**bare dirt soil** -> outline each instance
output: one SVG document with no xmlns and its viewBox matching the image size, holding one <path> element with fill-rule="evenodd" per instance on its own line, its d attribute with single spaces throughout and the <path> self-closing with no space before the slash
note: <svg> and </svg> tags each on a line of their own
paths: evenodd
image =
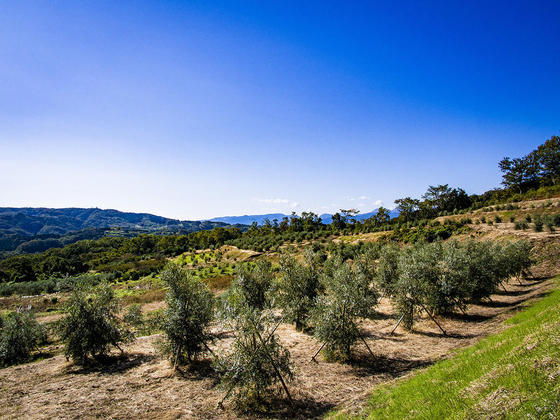
<svg viewBox="0 0 560 420">
<path fill-rule="evenodd" d="M 170 418 L 235 418 L 240 416 L 226 403 L 224 408 L 217 407 L 224 394 L 216 385 L 217 381 L 207 363 L 202 363 L 195 369 L 176 374 L 167 361 L 158 354 L 156 343 L 159 336 L 140 337 L 127 348 L 125 357 L 116 355 L 110 363 L 96 368 L 80 368 L 73 365 L 54 349 L 52 357 L 36 362 L 0 370 L 0 418 Z M 490 303 L 470 306 L 467 314 L 437 319 L 449 335 L 445 337 L 428 317 L 419 318 L 412 333 L 399 328 L 393 336 L 389 334 L 396 320 L 390 301 L 381 299 L 378 319 L 364 321 L 362 327 L 363 335 L 376 357 L 371 356 L 362 342 L 355 346 L 356 361 L 350 364 L 325 363 L 319 355 L 316 363 L 310 360 L 320 345 L 313 337 L 297 331 L 290 325 L 281 325 L 277 330 L 282 343 L 291 351 L 297 378 L 290 386 L 297 408 L 291 412 L 282 400 L 267 413 L 266 417 L 318 417 L 337 406 L 352 412 L 358 411 L 374 385 L 409 373 L 450 355 L 454 349 L 466 346 L 489 334 L 505 328 L 502 322 L 530 299 L 541 296 L 555 284 L 552 280 L 534 279 L 519 284 L 511 282 L 505 291 L 493 296 Z M 213 345 L 218 348 L 226 348 L 231 338 L 226 333 Z"/>
</svg>

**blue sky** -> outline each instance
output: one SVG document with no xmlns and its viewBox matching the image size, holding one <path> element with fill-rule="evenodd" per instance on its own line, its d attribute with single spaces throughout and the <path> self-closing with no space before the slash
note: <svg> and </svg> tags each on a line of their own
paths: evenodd
<svg viewBox="0 0 560 420">
<path fill-rule="evenodd" d="M 106 1 L 45 1 L 0 3 L 0 206 L 95 207 L 147 212 L 182 219 L 198 219 L 224 215 L 311 210 L 321 213 L 354 206 L 367 212 L 381 204 L 392 208 L 394 198 L 421 195 L 430 184 L 447 183 L 477 194 L 500 184 L 498 162 L 502 157 L 523 155 L 560 130 L 560 3 L 556 1 L 312 2 Z"/>
</svg>

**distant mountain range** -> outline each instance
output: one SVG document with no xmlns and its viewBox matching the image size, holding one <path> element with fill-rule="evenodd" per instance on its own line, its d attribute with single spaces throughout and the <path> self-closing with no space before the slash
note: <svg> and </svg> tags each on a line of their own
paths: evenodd
<svg viewBox="0 0 560 420">
<path fill-rule="evenodd" d="M 217 221 L 182 221 L 144 213 L 133 213 L 93 208 L 64 208 L 60 209 L 44 208 L 0 208 L 0 252 L 11 253 L 39 252 L 50 248 L 63 246 L 81 239 L 97 239 L 104 236 L 111 235 L 134 236 L 140 233 L 175 234 L 182 234 L 219 227 L 228 226 L 226 223 Z"/>
<path fill-rule="evenodd" d="M 275 220 L 281 221 L 284 217 L 288 217 L 291 215 L 280 213 L 272 213 L 268 214 L 254 215 L 232 216 L 217 217 L 208 220 L 211 222 L 222 222 L 230 224 L 237 224 L 250 225 L 254 222 L 260 225 L 264 224 L 267 219 L 271 221 Z M 358 214 L 354 219 L 362 221 L 376 214 L 378 209 L 375 209 L 370 212 Z M 330 224 L 332 221 L 332 214 L 325 213 L 320 215 L 323 224 Z M 390 211 L 390 218 L 397 217 L 400 213 L 395 209 Z"/>
</svg>

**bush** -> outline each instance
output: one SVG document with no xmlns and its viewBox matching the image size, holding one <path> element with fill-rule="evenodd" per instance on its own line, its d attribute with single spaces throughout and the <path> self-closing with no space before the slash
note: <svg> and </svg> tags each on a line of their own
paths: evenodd
<svg viewBox="0 0 560 420">
<path fill-rule="evenodd" d="M 279 307 L 283 309 L 283 317 L 289 322 L 295 323 L 296 329 L 301 330 L 308 326 L 308 322 L 309 314 L 319 290 L 319 278 L 318 271 L 310 264 L 305 265 L 299 263 L 292 257 L 283 257 L 280 261 L 280 278 L 277 285 L 276 298 L 276 302 Z"/>
<path fill-rule="evenodd" d="M 10 313 L 6 316 L 0 316 L 0 366 L 5 366 L 30 360 L 32 353 L 38 349 L 38 345 L 46 339 L 46 335 L 43 327 L 37 322 L 32 312 L 27 311 L 25 312 L 14 312 Z"/>
<path fill-rule="evenodd" d="M 253 269 L 240 273 L 222 300 L 220 313 L 227 325 L 235 330 L 235 338 L 229 354 L 218 357 L 215 362 L 215 368 L 221 376 L 221 386 L 227 390 L 226 398 L 232 396 L 238 409 L 259 409 L 266 399 L 279 388 L 274 386 L 280 381 L 285 388 L 284 378 L 290 381 L 293 377 L 289 352 L 281 346 L 274 332 L 276 327 L 272 327 L 273 318 L 269 290 L 257 291 L 259 285 L 269 288 L 271 284 L 272 273 L 269 264 L 258 265 Z"/>
<path fill-rule="evenodd" d="M 228 354 L 217 358 L 214 365 L 216 370 L 221 376 L 220 386 L 227 391 L 226 397 L 232 396 L 237 410 L 259 410 L 266 404 L 267 400 L 279 391 L 278 383 L 282 383 L 285 387 L 286 381 L 290 381 L 294 378 L 289 351 L 280 344 L 275 333 L 270 312 L 243 305 L 243 309 L 239 308 L 234 312 L 238 314 L 236 318 L 230 320 L 236 333 L 234 341 Z"/>
<path fill-rule="evenodd" d="M 389 246 L 383 247 L 380 252 L 380 256 L 376 271 L 376 283 L 378 287 L 386 297 L 393 297 L 396 292 L 396 286 L 399 276 L 398 266 L 400 251 L 398 247 L 390 244 Z"/>
<path fill-rule="evenodd" d="M 107 355 L 112 345 L 122 351 L 120 345 L 133 340 L 133 334 L 123 327 L 117 315 L 120 308 L 111 288 L 108 284 L 102 284 L 96 287 L 75 288 L 66 306 L 66 316 L 60 321 L 59 328 L 61 339 L 64 344 L 66 357 L 81 365 L 85 364 L 91 355 L 95 360 Z"/>
<path fill-rule="evenodd" d="M 505 260 L 506 268 L 504 273 L 506 277 L 515 276 L 519 280 L 521 276 L 527 276 L 527 271 L 532 265 L 534 261 L 532 260 L 531 255 L 532 245 L 527 241 L 524 240 L 508 244 L 503 250 L 503 257 Z"/>
<path fill-rule="evenodd" d="M 170 355 L 175 366 L 186 361 L 190 362 L 201 353 L 209 349 L 206 343 L 213 338 L 208 331 L 209 324 L 213 319 L 213 311 L 214 305 L 213 296 L 205 284 L 193 276 L 187 271 L 174 264 L 170 264 L 161 274 L 161 279 L 167 286 L 166 300 L 167 308 L 164 313 L 164 322 L 162 328 L 166 335 L 166 341 L 163 347 L 166 353 Z"/>
<path fill-rule="evenodd" d="M 468 262 L 468 271 L 465 278 L 469 291 L 469 299 L 474 302 L 479 302 L 483 299 L 488 298 L 491 294 L 495 292 L 501 280 L 498 276 L 498 271 L 496 268 L 496 258 L 501 252 L 501 247 L 494 245 L 490 242 L 467 241 L 463 246 L 465 251 Z"/>
<path fill-rule="evenodd" d="M 351 347 L 360 337 L 358 324 L 359 318 L 367 318 L 373 316 L 378 297 L 377 291 L 372 286 L 373 274 L 362 264 L 356 263 L 353 268 L 349 263 L 337 262 L 334 266 L 331 273 L 327 272 L 321 279 L 325 289 L 325 294 L 319 297 L 312 314 L 312 319 L 314 327 L 314 334 L 319 341 L 325 344 L 326 355 L 328 359 L 336 359 L 344 361 L 351 359 Z"/>
<path fill-rule="evenodd" d="M 542 232 L 543 230 L 543 221 L 539 218 L 535 217 L 534 222 L 534 228 L 535 232 Z"/>
<path fill-rule="evenodd" d="M 264 260 L 260 260 L 254 265 L 247 264 L 239 265 L 236 277 L 227 292 L 223 295 L 221 300 L 224 304 L 221 305 L 221 310 L 228 311 L 243 307 L 245 305 L 261 310 L 270 307 L 272 295 L 272 288 L 274 276 L 270 262 Z M 227 318 L 233 318 L 236 314 L 221 314 Z"/>
</svg>

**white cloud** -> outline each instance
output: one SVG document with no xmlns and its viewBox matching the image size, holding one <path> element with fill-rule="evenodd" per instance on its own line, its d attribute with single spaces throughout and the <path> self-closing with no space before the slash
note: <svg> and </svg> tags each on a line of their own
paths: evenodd
<svg viewBox="0 0 560 420">
<path fill-rule="evenodd" d="M 348 200 L 353 202 L 354 201 L 361 201 L 368 200 L 369 198 L 369 197 L 365 195 L 362 195 L 358 197 L 354 197 L 348 198 Z"/>
<path fill-rule="evenodd" d="M 384 203 L 383 202 L 382 200 L 376 200 L 373 204 L 373 205 L 380 206 Z"/>
<path fill-rule="evenodd" d="M 290 203 L 290 200 L 286 199 L 278 198 L 258 198 L 254 199 L 254 200 L 261 203 L 272 204 L 286 204 Z"/>
</svg>

